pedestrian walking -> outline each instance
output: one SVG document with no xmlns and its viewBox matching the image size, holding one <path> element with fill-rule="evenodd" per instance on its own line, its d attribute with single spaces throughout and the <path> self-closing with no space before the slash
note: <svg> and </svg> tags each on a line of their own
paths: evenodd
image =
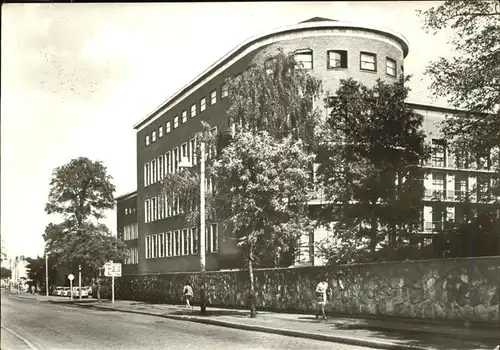
<svg viewBox="0 0 500 350">
<path fill-rule="evenodd" d="M 36 294 L 35 293 L 36 288 L 34 287 L 36 286 L 32 285 L 31 288 L 32 295 Z"/>
<path fill-rule="evenodd" d="M 317 320 L 320 314 L 320 310 L 323 317 L 323 319 L 327 319 L 327 317 L 325 311 L 325 305 L 327 301 L 327 297 L 328 283 L 326 282 L 326 278 L 322 278 L 318 284 L 317 285 L 315 290 L 316 298 L 316 318 Z"/>
<path fill-rule="evenodd" d="M 193 290 L 191 286 L 189 281 L 187 281 L 183 288 L 183 296 L 186 302 L 186 307 L 189 308 L 191 307 L 190 302 L 193 296 Z"/>
</svg>

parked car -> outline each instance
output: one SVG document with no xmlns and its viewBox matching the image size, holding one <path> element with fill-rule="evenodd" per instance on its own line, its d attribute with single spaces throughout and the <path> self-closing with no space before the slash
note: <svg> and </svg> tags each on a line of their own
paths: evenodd
<svg viewBox="0 0 500 350">
<path fill-rule="evenodd" d="M 70 287 L 63 287 L 63 290 L 61 295 L 66 297 L 70 297 L 71 295 L 71 291 Z"/>
<path fill-rule="evenodd" d="M 89 296 L 92 296 L 92 286 L 83 286 L 85 287 L 81 287 L 87 290 Z"/>
<path fill-rule="evenodd" d="M 73 298 L 79 298 L 80 293 L 79 291 L 79 287 L 73 287 L 73 292 L 72 290 L 73 296 Z M 86 290 L 84 286 L 83 288 L 82 286 L 81 291 L 82 298 L 88 298 L 89 295 L 87 290 Z"/>
<path fill-rule="evenodd" d="M 58 286 L 53 290 L 52 295 L 57 296 L 62 296 L 62 293 L 64 289 L 64 287 Z"/>
</svg>

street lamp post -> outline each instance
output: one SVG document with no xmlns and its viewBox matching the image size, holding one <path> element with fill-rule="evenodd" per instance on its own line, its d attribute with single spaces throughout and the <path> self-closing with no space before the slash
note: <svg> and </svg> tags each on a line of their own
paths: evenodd
<svg viewBox="0 0 500 350">
<path fill-rule="evenodd" d="M 200 217 L 199 240 L 200 268 L 200 277 L 201 281 L 200 286 L 200 311 L 201 315 L 206 315 L 205 278 L 206 262 L 205 264 L 206 257 L 205 250 L 205 143 L 201 141 L 200 146 Z M 183 157 L 181 162 L 179 164 L 179 168 L 190 168 L 192 165 L 186 157 Z"/>
</svg>

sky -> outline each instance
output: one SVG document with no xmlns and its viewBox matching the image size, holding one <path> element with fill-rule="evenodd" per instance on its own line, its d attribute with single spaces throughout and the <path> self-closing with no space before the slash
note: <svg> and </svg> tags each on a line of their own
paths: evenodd
<svg viewBox="0 0 500 350">
<path fill-rule="evenodd" d="M 53 169 L 79 156 L 102 161 L 113 178 L 117 196 L 136 189 L 136 135 L 133 126 L 161 103 L 241 42 L 262 32 L 289 25 L 317 16 L 384 27 L 403 34 L 409 42 L 409 54 L 405 60 L 405 74 L 412 74 L 410 101 L 445 105 L 440 101 L 432 101 L 428 88 L 431 80 L 423 75 L 426 65 L 441 56 L 449 57 L 453 54 L 448 43 L 450 33 L 426 34 L 422 29 L 422 20 L 415 14 L 417 9 L 427 9 L 442 2 L 395 1 L 385 2 L 370 1 L 366 2 L 158 3 L 20 4 L 2 4 L 1 79 L 1 223 L 2 249 L 11 257 L 22 255 L 34 257 L 43 255 L 44 242 L 42 235 L 47 224 L 59 220 L 44 213 Z M 116 211 L 109 211 L 104 222 L 116 234 Z"/>
</svg>

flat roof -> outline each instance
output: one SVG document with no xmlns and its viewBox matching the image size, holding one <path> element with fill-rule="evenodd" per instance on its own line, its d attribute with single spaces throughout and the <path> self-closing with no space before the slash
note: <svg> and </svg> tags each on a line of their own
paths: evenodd
<svg viewBox="0 0 500 350">
<path fill-rule="evenodd" d="M 409 44 L 407 39 L 401 34 L 389 29 L 381 28 L 369 25 L 357 24 L 349 22 L 344 22 L 318 17 L 313 18 L 297 24 L 276 29 L 259 34 L 243 42 L 225 55 L 187 84 L 162 103 L 144 118 L 134 125 L 134 129 L 139 130 L 156 118 L 157 114 L 166 112 L 168 108 L 176 104 L 178 101 L 183 99 L 183 95 L 193 88 L 197 85 L 201 85 L 202 81 L 211 75 L 215 75 L 216 71 L 229 61 L 234 59 L 246 49 L 258 42 L 283 33 L 306 30 L 315 29 L 333 28 L 340 29 L 355 29 L 364 30 L 391 38 L 401 45 L 404 56 L 405 58 L 409 51 Z"/>
<path fill-rule="evenodd" d="M 133 190 L 135 191 L 128 192 L 117 197 L 115 197 L 115 201 L 121 200 L 123 199 L 127 199 L 127 197 L 131 197 L 130 198 L 134 196 L 134 195 L 137 196 L 137 190 Z"/>
</svg>

